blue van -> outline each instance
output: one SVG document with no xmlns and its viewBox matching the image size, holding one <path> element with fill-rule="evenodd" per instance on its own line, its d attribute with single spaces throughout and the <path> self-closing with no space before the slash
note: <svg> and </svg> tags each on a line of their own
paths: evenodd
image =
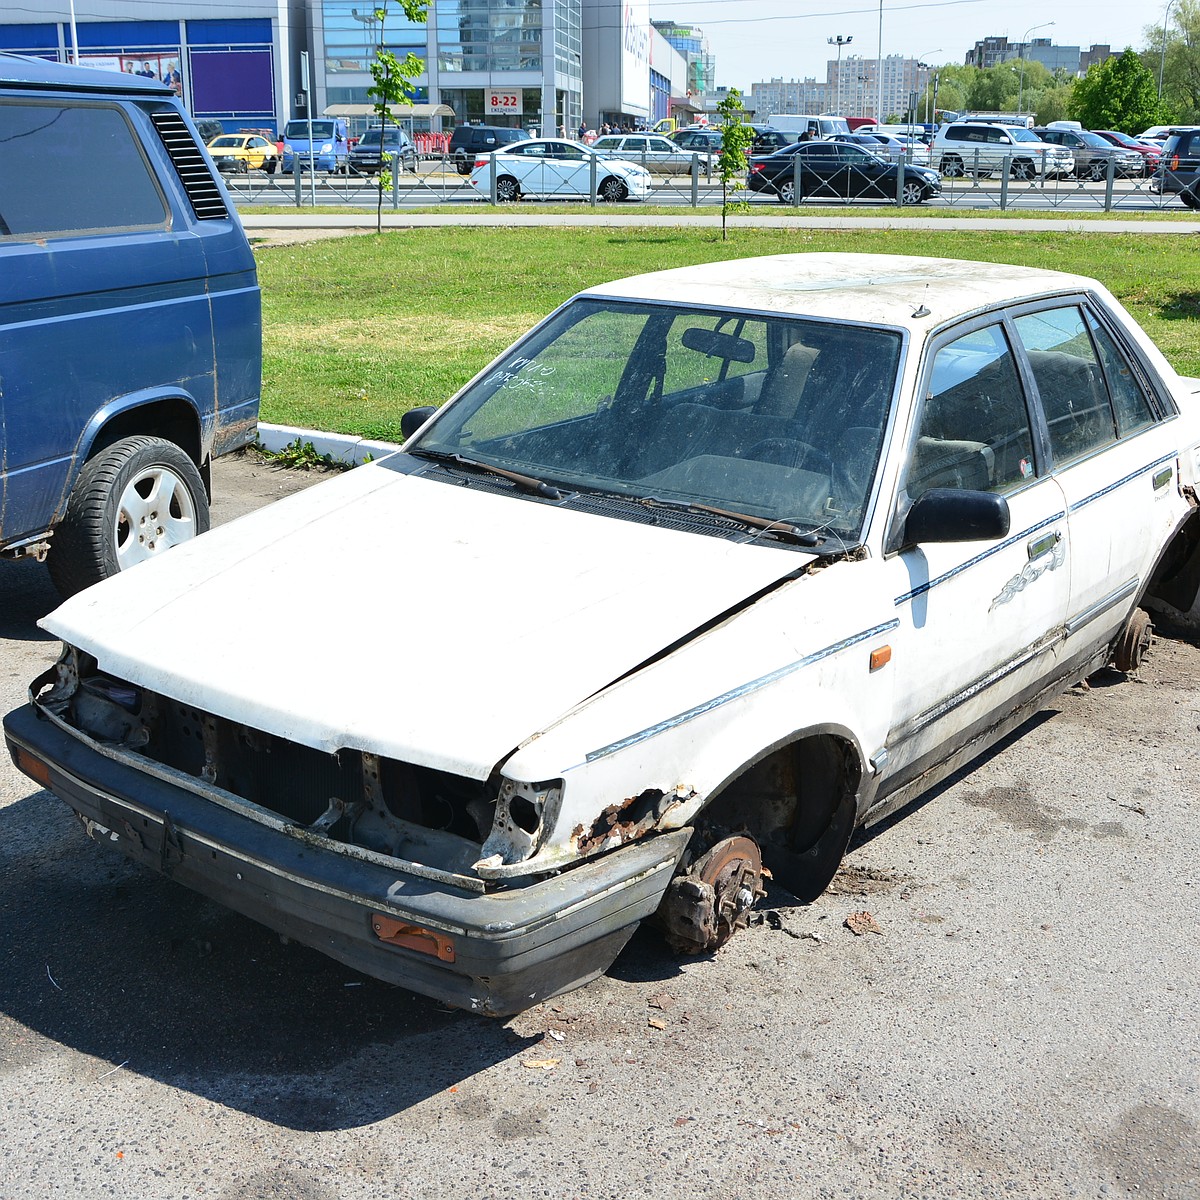
<svg viewBox="0 0 1200 1200">
<path fill-rule="evenodd" d="M 0 54 L 0 532 L 0 556 L 45 558 L 57 589 L 68 595 L 207 529 L 211 460 L 255 439 L 261 384 L 261 311 L 255 262 L 239 219 L 190 121 L 168 86 L 140 77 Z"/>
<path fill-rule="evenodd" d="M 286 174 L 308 171 L 334 173 L 345 173 L 349 165 L 350 148 L 347 122 L 341 118 L 322 118 L 318 119 L 295 119 L 287 121 L 283 134 L 283 150 L 282 171 Z"/>
</svg>

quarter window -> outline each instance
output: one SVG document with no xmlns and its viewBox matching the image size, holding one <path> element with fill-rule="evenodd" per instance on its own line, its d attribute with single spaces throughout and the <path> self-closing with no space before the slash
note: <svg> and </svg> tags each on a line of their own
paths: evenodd
<svg viewBox="0 0 1200 1200">
<path fill-rule="evenodd" d="M 971 332 L 941 348 L 934 359 L 907 481 L 907 492 L 913 500 L 930 488 L 953 488 L 1005 492 L 1021 485 L 1036 474 L 1032 437 L 1028 413 L 1012 353 L 1001 327 L 994 325 Z"/>
<path fill-rule="evenodd" d="M 1107 330 L 1089 313 L 1087 318 L 1104 370 L 1116 413 L 1119 433 L 1123 437 L 1153 424 L 1155 417 L 1146 393 L 1139 383 L 1127 360 Z"/>
</svg>

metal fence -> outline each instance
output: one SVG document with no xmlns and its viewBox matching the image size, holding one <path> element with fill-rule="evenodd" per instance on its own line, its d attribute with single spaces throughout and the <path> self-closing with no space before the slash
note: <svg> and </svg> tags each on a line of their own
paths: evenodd
<svg viewBox="0 0 1200 1200">
<path fill-rule="evenodd" d="M 1031 170 L 1028 157 L 984 158 L 977 155 L 962 162 L 962 174 L 942 174 L 940 194 L 928 202 L 937 206 L 995 210 L 1064 209 L 1101 212 L 1162 210 L 1177 198 L 1153 191 L 1154 176 L 1122 176 L 1111 158 L 1101 178 L 1048 173 L 1044 161 Z M 249 173 L 225 178 L 236 203 L 305 206 L 375 207 L 380 201 L 380 177 L 348 167 L 343 172 Z M 384 167 L 382 203 L 386 209 L 504 202 L 496 187 L 506 172 L 493 153 L 479 175 L 484 186 L 474 188 L 445 154 L 418 159 L 415 169 L 405 168 L 397 158 Z M 910 159 L 897 162 L 895 175 L 882 185 L 847 170 L 835 179 L 814 178 L 795 155 L 789 175 L 777 178 L 775 187 L 753 192 L 737 185 L 729 199 L 779 202 L 783 178 L 792 184 L 787 210 L 839 204 L 903 203 L 913 167 L 929 163 L 927 154 L 914 163 Z M 661 173 L 649 156 L 644 163 L 652 179 L 645 203 L 698 208 L 722 203 L 721 180 L 711 161 L 697 154 L 688 172 Z M 535 198 L 603 204 L 604 162 L 592 156 L 585 183 L 559 184 L 537 192 Z"/>
</svg>

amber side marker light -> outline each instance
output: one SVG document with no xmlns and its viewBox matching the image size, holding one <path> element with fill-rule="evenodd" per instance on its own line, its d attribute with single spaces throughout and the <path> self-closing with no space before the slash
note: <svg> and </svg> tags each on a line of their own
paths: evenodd
<svg viewBox="0 0 1200 1200">
<path fill-rule="evenodd" d="M 869 667 L 870 671 L 874 672 L 880 669 L 890 661 L 892 653 L 890 645 L 886 645 L 872 650 L 870 654 Z"/>
<path fill-rule="evenodd" d="M 434 931 L 398 920 L 385 914 L 373 913 L 371 919 L 372 928 L 377 938 L 384 942 L 433 956 L 444 962 L 455 962 L 456 953 L 452 939 Z"/>
<path fill-rule="evenodd" d="M 21 747 L 16 747 L 16 764 L 21 771 L 48 790 L 50 786 L 50 768 L 47 764 Z"/>
</svg>

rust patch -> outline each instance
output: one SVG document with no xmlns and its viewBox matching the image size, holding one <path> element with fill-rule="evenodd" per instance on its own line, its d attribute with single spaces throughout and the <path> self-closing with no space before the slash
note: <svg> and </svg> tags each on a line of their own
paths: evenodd
<svg viewBox="0 0 1200 1200">
<path fill-rule="evenodd" d="M 655 828 L 669 811 L 690 798 L 694 793 L 682 797 L 676 793 L 667 794 L 657 789 L 651 789 L 604 808 L 587 832 L 582 825 L 576 827 L 572 835 L 582 856 L 614 848 L 641 837 Z"/>
</svg>

